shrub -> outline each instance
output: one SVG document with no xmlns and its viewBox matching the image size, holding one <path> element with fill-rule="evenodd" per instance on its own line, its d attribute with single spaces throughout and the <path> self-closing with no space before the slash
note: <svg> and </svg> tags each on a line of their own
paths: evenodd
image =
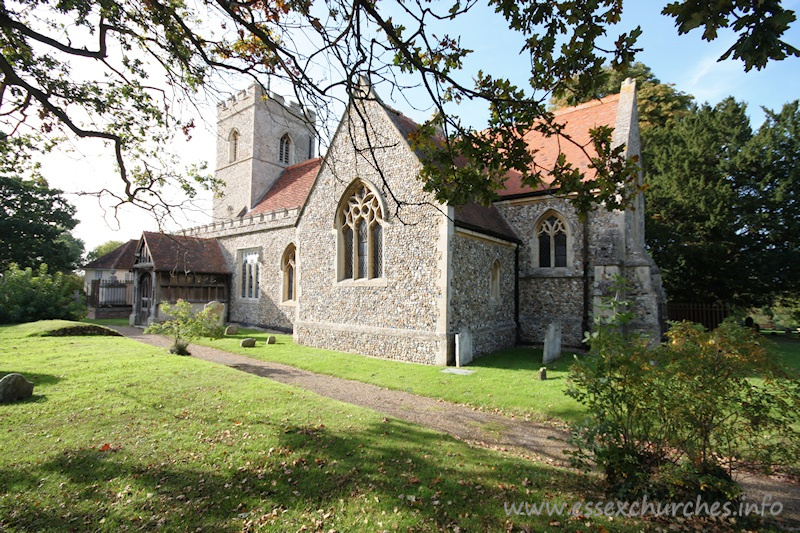
<svg viewBox="0 0 800 533">
<path fill-rule="evenodd" d="M 188 346 L 197 337 L 219 338 L 223 335 L 224 327 L 219 321 L 218 315 L 210 307 L 194 313 L 190 303 L 179 299 L 175 305 L 171 305 L 166 302 L 162 302 L 161 307 L 162 312 L 172 317 L 163 322 L 150 325 L 144 333 L 163 334 L 173 338 L 173 343 L 169 352 L 180 355 L 189 355 Z"/>
<path fill-rule="evenodd" d="M 37 270 L 29 268 L 22 270 L 14 263 L 0 276 L 0 323 L 20 323 L 51 319 L 78 320 L 85 316 L 86 308 L 82 296 L 82 284 L 79 276 L 59 272 L 49 274 L 47 264 L 41 264 Z M 75 298 L 76 290 L 80 296 Z"/>
<path fill-rule="evenodd" d="M 800 453 L 800 384 L 770 356 L 758 334 L 729 320 L 713 331 L 706 331 L 701 325 L 685 322 L 671 324 L 667 342 L 651 349 L 643 338 L 625 331 L 625 326 L 631 317 L 622 302 L 612 301 L 596 320 L 595 331 L 587 337 L 592 355 L 579 360 L 571 367 L 567 394 L 586 405 L 589 416 L 585 424 L 574 431 L 574 442 L 580 447 L 573 457 L 578 464 L 596 463 L 604 472 L 609 492 L 621 497 L 638 497 L 646 493 L 653 497 L 693 498 L 700 494 L 707 501 L 734 500 L 740 492 L 729 473 L 743 462 L 768 468 L 780 464 L 793 464 Z"/>
</svg>

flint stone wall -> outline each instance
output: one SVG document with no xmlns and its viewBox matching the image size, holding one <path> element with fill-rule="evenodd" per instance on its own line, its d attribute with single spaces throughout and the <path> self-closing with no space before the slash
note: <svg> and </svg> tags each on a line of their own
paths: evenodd
<svg viewBox="0 0 800 533">
<path fill-rule="evenodd" d="M 219 236 L 218 240 L 222 246 L 224 255 L 232 274 L 231 280 L 230 313 L 229 321 L 283 331 L 292 331 L 295 315 L 295 303 L 282 303 L 283 275 L 281 268 L 281 259 L 286 248 L 295 241 L 295 230 L 293 226 L 284 226 L 265 231 Z M 260 268 L 259 299 L 241 298 L 241 252 L 247 250 L 258 250 Z"/>
<path fill-rule="evenodd" d="M 520 248 L 520 340 L 525 343 L 542 343 L 549 323 L 558 320 L 562 323 L 562 341 L 565 346 L 580 346 L 584 336 L 582 329 L 583 301 L 583 277 L 582 254 L 584 224 L 578 218 L 577 214 L 566 199 L 549 196 L 541 196 L 518 201 L 499 202 L 495 204 L 522 241 Z M 654 339 L 660 336 L 658 301 L 664 298 L 658 270 L 644 250 L 632 249 L 636 244 L 627 237 L 626 225 L 633 219 L 630 213 L 610 212 L 600 208 L 588 216 L 590 311 L 599 303 L 600 296 L 606 294 L 614 272 L 623 275 L 633 286 L 626 296 L 633 302 L 634 310 L 639 317 L 634 327 Z M 568 262 L 566 268 L 537 268 L 534 259 L 538 247 L 537 224 L 550 211 L 558 213 L 568 224 Z M 595 278 L 602 275 L 602 280 Z"/>
<path fill-rule="evenodd" d="M 300 299 L 294 339 L 303 344 L 396 359 L 442 364 L 448 341 L 446 333 L 440 324 L 444 311 L 443 273 L 439 243 L 446 220 L 431 194 L 424 193 L 417 178 L 421 165 L 377 102 L 363 102 L 361 117 L 353 110 L 343 120 L 307 201 L 297 229 Z M 386 207 L 383 217 L 383 277 L 373 280 L 337 280 L 337 250 L 336 207 L 349 187 L 357 179 L 367 182 L 383 197 Z M 365 130 L 370 132 L 370 143 L 366 143 Z M 399 208 L 392 195 L 403 204 Z M 376 147 L 371 155 L 367 148 Z"/>
<path fill-rule="evenodd" d="M 515 345 L 516 340 L 516 326 L 514 318 L 514 306 L 515 254 L 514 247 L 457 231 L 451 242 L 453 275 L 450 285 L 451 295 L 451 331 L 458 332 L 468 328 L 471 336 L 473 357 L 477 357 Z M 490 298 L 491 272 L 495 259 L 500 263 L 500 285 L 498 298 Z"/>
</svg>

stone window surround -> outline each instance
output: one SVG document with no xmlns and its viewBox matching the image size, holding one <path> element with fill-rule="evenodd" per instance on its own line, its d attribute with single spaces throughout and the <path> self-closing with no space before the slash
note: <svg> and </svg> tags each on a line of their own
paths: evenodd
<svg viewBox="0 0 800 533">
<path fill-rule="evenodd" d="M 278 163 L 289 166 L 293 163 L 293 152 L 294 142 L 289 132 L 285 132 L 279 139 Z"/>
<path fill-rule="evenodd" d="M 568 218 L 559 211 L 553 208 L 549 208 L 539 216 L 534 226 L 534 231 L 530 241 L 532 273 L 538 276 L 555 277 L 572 277 L 574 274 L 574 266 L 575 256 L 574 241 L 575 229 L 570 222 Z M 539 231 L 543 223 L 552 216 L 559 218 L 563 225 L 566 231 L 566 244 L 567 250 L 566 267 L 541 267 L 539 255 Z"/>
<path fill-rule="evenodd" d="M 237 129 L 233 128 L 230 132 L 228 137 L 229 149 L 229 158 L 228 156 L 229 163 L 233 163 L 240 159 L 241 154 L 240 151 L 240 135 Z"/>
<path fill-rule="evenodd" d="M 492 262 L 490 270 L 489 283 L 489 299 L 490 303 L 498 303 L 500 300 L 500 287 L 501 267 L 499 259 L 495 258 Z"/>
<path fill-rule="evenodd" d="M 255 248 L 247 248 L 237 250 L 237 267 L 236 272 L 239 278 L 237 285 L 238 285 L 236 293 L 240 300 L 245 301 L 256 301 L 260 298 L 261 286 L 261 249 L 257 247 Z M 252 280 L 254 283 L 254 296 L 243 295 L 243 291 L 246 294 L 245 283 L 248 276 L 252 276 Z M 252 269 L 247 269 L 247 276 L 242 273 L 242 271 L 246 261 L 256 266 Z"/>
<path fill-rule="evenodd" d="M 286 248 L 282 256 L 281 263 L 282 282 L 281 285 L 281 295 L 280 300 L 282 304 L 289 305 L 295 305 L 297 301 L 298 280 L 297 271 L 297 248 L 294 243 L 290 243 Z M 289 292 L 291 282 L 291 296 Z M 289 268 L 292 272 L 290 277 Z"/>
<path fill-rule="evenodd" d="M 371 182 L 358 176 L 347 186 L 341 196 L 335 212 L 334 221 L 334 233 L 336 237 L 336 248 L 337 252 L 334 261 L 334 285 L 341 287 L 388 287 L 386 256 L 386 229 L 391 225 L 383 215 L 388 212 L 383 196 Z M 379 222 L 382 227 L 382 253 L 383 260 L 381 277 L 369 278 L 344 278 L 344 238 L 341 219 L 351 197 L 359 186 L 365 186 L 375 197 L 379 205 L 380 217 Z"/>
</svg>

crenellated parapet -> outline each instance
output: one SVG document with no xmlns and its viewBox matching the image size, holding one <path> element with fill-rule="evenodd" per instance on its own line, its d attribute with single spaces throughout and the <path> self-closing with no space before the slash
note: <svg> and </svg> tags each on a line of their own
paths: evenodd
<svg viewBox="0 0 800 533">
<path fill-rule="evenodd" d="M 185 229 L 175 232 L 181 235 L 204 238 L 215 238 L 268 230 L 295 225 L 300 212 L 300 207 L 288 209 L 283 209 L 221 221 Z"/>
</svg>

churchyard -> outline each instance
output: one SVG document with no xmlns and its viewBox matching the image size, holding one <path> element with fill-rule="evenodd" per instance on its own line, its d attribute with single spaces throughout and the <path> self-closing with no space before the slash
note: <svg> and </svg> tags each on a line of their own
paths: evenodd
<svg viewBox="0 0 800 533">
<path fill-rule="evenodd" d="M 286 364 L 307 370 L 437 398 L 538 421 L 559 424 L 582 421 L 584 409 L 574 400 L 563 393 L 569 367 L 579 352 L 572 352 L 565 348 L 560 358 L 546 365 L 548 378 L 542 382 L 538 378 L 538 372 L 542 365 L 542 348 L 517 347 L 479 358 L 467 367 L 474 372 L 468 375 L 442 373 L 442 367 L 412 364 L 296 345 L 292 342 L 291 335 L 277 335 L 277 344 L 268 346 L 265 341 L 270 334 L 255 330 L 241 329 L 237 334 L 216 340 L 198 339 L 196 343 L 268 361 Z M 800 371 L 800 337 L 766 336 L 766 342 L 772 343 L 775 356 L 796 371 Z M 244 337 L 254 337 L 257 341 L 256 348 L 242 348 L 239 344 Z"/>
<path fill-rule="evenodd" d="M 0 406 L 0 530 L 118 530 L 149 529 L 235 531 L 462 530 L 638 531 L 657 527 L 659 523 L 620 518 L 506 515 L 504 503 L 603 501 L 599 477 L 538 462 L 505 452 L 473 446 L 434 431 L 235 370 L 118 337 L 41 337 L 48 327 L 36 324 L 0 327 L 0 375 L 19 371 L 37 385 L 32 399 Z M 267 333 L 243 329 L 235 336 L 201 343 L 254 357 L 469 405 L 477 408 L 561 424 L 581 418 L 581 408 L 562 393 L 571 354 L 549 365 L 547 381 L 538 381 L 541 351 L 520 347 L 474 361 L 469 375 L 442 374 L 441 368 L 369 358 L 293 345 L 290 336 L 278 335 L 276 345 L 266 345 Z M 800 366 L 800 341 L 781 342 L 780 354 L 796 368 Z M 243 337 L 256 337 L 256 348 L 239 347 Z"/>
<path fill-rule="evenodd" d="M 445 530 L 479 531 L 515 528 L 583 530 L 609 527 L 608 518 L 591 519 L 505 516 L 504 502 L 533 501 L 571 501 L 595 497 L 593 477 L 465 444 L 443 434 L 195 358 L 168 355 L 163 350 L 118 337 L 41 337 L 32 325 L 0 327 L 0 373 L 20 372 L 37 384 L 32 399 L 0 407 L 0 530 L 113 530 L 152 529 L 224 531 L 265 529 L 278 531 L 407 530 Z M 614 527 L 632 531 L 640 529 L 635 520 L 614 521 Z M 406 365 L 410 371 L 428 367 Z"/>
</svg>

